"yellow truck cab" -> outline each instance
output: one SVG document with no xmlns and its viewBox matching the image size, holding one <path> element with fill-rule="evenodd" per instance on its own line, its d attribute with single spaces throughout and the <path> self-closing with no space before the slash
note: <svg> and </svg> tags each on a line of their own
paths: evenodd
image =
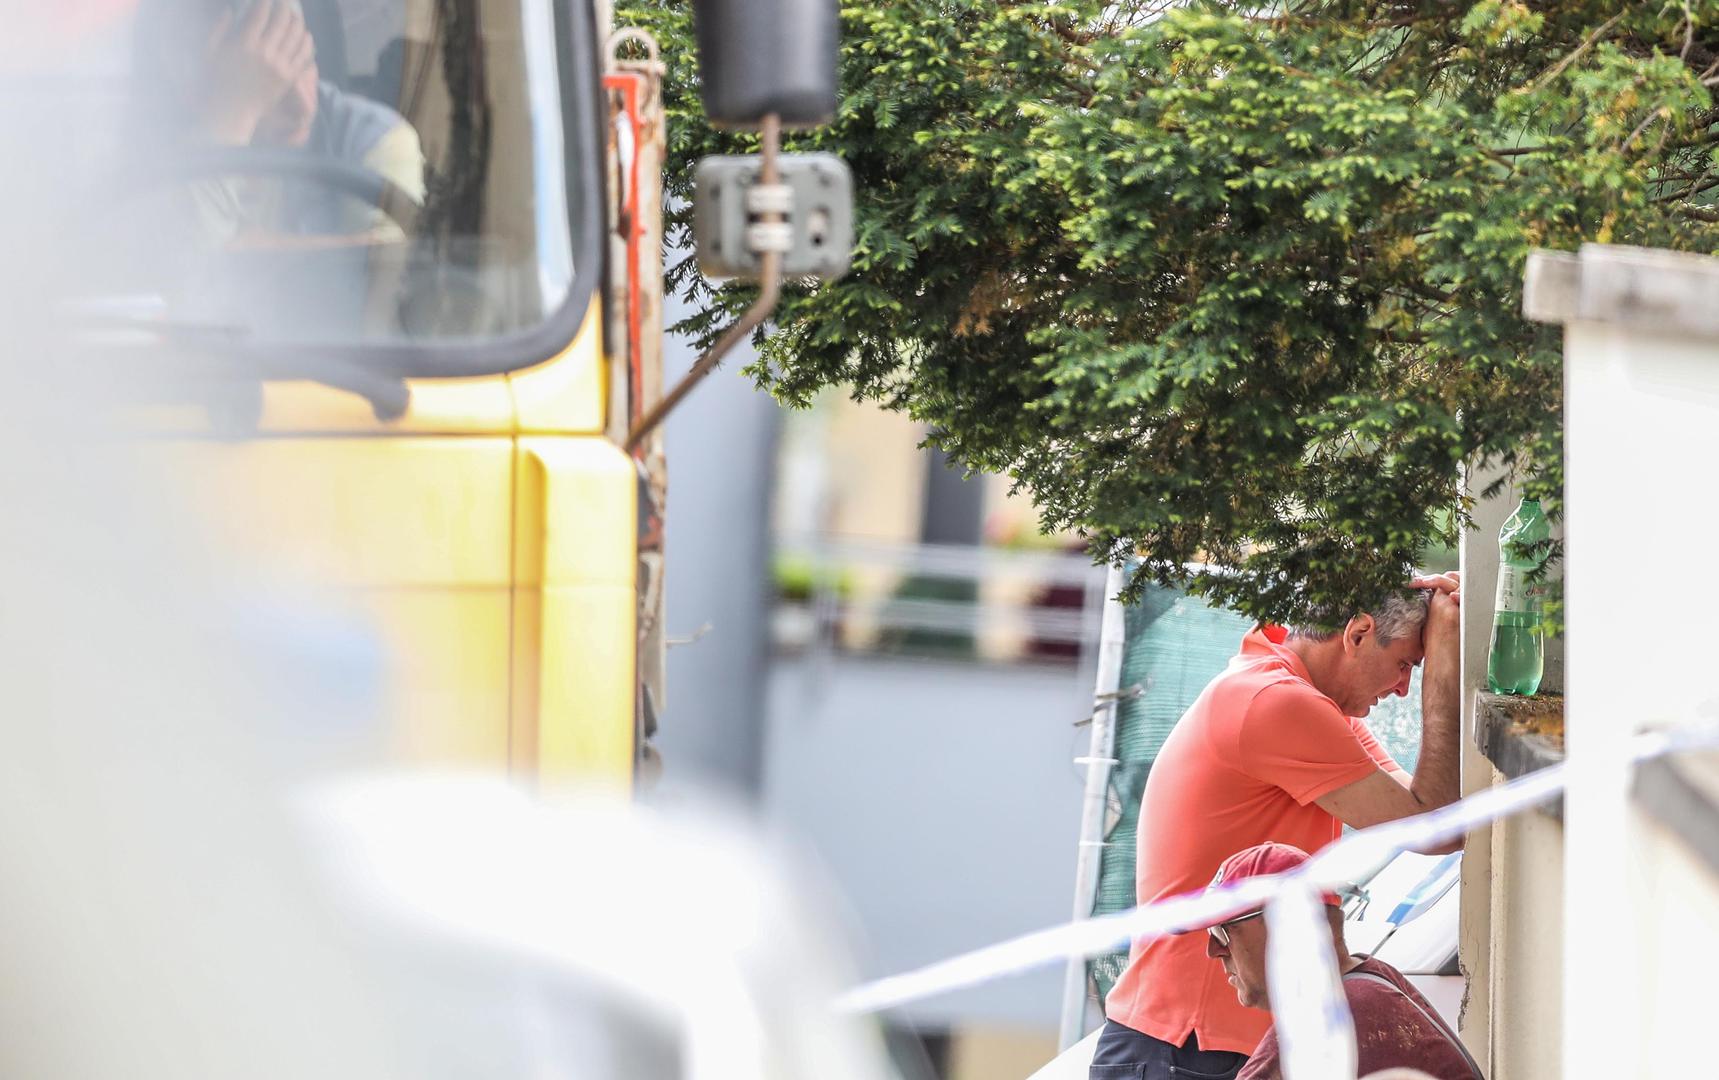
<svg viewBox="0 0 1719 1080">
<path fill-rule="evenodd" d="M 656 382 L 636 374 L 658 354 L 608 332 L 604 317 L 637 306 L 608 251 L 606 204 L 642 193 L 612 185 L 619 153 L 631 164 L 640 148 L 616 145 L 605 87 L 603 33 L 594 4 L 525 0 L 363 2 L 352 0 L 141 3 L 102 29 L 119 77 L 139 82 L 146 145 L 172 154 L 142 154 L 127 216 L 152 231 L 94 279 L 91 305 L 111 324 L 109 349 L 174 353 L 174 391 L 134 413 L 150 451 L 169 455 L 216 557 L 234 559 L 273 582 L 329 594 L 379 642 L 382 728 L 372 745 L 387 760 L 503 766 L 523 775 L 589 775 L 629 783 L 641 754 L 639 505 L 655 444 L 622 450 L 628 423 Z M 314 113 L 306 139 L 266 139 L 267 113 L 249 141 L 221 140 L 205 119 L 237 91 L 217 64 L 267 66 L 243 34 L 312 42 L 314 75 L 298 77 Z M 217 39 L 202 55 L 190 42 Z"/>
<path fill-rule="evenodd" d="M 100 152 L 121 163 L 106 210 L 87 223 L 104 251 L 67 310 L 86 343 L 127 372 L 150 372 L 151 401 L 126 403 L 128 423 L 174 470 L 212 555 L 301 594 L 328 597 L 377 641 L 380 729 L 367 751 L 390 761 L 506 767 L 516 775 L 634 781 L 662 700 L 661 510 L 666 483 L 657 420 L 679 395 L 660 386 L 662 68 L 646 35 L 610 32 L 603 0 L 114 0 L 73 28 L 80 80 L 107 88 L 125 121 Z M 798 248 L 830 250 L 793 233 L 794 192 L 777 177 L 778 124 L 815 121 L 834 109 L 834 6 L 767 0 L 713 0 L 700 5 L 700 49 L 718 120 L 765 129 L 762 203 L 755 159 L 732 159 L 717 199 L 733 275 L 761 263 L 768 296 Z M 730 339 L 764 318 L 762 303 Z"/>
</svg>

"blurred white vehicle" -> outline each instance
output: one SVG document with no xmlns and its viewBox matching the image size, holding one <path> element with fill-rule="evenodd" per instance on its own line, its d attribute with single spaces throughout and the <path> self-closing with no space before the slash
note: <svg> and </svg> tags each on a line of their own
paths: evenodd
<svg viewBox="0 0 1719 1080">
<path fill-rule="evenodd" d="M 1457 959 L 1458 943 L 1460 854 L 1428 855 L 1404 851 L 1361 885 L 1361 894 L 1346 905 L 1345 939 L 1351 952 L 1369 954 L 1399 969 L 1455 1029 L 1458 1023 L 1464 986 Z"/>
<path fill-rule="evenodd" d="M 378 967 L 399 984 L 396 1000 L 409 1014 L 407 1028 L 431 1054 L 417 1075 L 450 1078 L 500 1075 L 639 1078 L 828 1077 L 844 1080 L 879 1080 L 889 1074 L 880 1032 L 870 1020 L 838 1014 L 826 1007 L 849 973 L 827 930 L 777 859 L 737 824 L 668 814 L 595 792 L 540 798 L 493 777 L 456 775 L 380 775 L 321 785 L 301 801 L 302 817 L 334 897 L 388 958 Z"/>
</svg>

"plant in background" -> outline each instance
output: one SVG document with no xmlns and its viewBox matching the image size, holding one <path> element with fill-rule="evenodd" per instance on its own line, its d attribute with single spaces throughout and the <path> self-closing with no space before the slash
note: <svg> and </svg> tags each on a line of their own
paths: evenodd
<svg viewBox="0 0 1719 1080">
<path fill-rule="evenodd" d="M 856 173 L 858 249 L 851 274 L 837 282 L 791 290 L 750 374 L 783 401 L 801 405 L 832 384 L 926 422 L 936 443 L 970 468 L 1005 473 L 1035 498 L 1048 528 L 1078 528 L 1100 558 L 1140 557 L 1135 583 L 1182 584 L 1259 619 L 1322 621 L 1372 605 L 1418 561 L 1429 536 L 1449 544 L 1467 515 L 1457 471 L 1465 463 L 1504 463 L 1555 516 L 1561 491 L 1561 357 L 1557 331 L 1520 318 L 1520 280 L 1529 250 L 1599 241 L 1712 252 L 1718 238 L 1719 132 L 1709 86 L 1719 78 L 1719 0 L 1290 2 L 1022 3 L 1005 0 L 894 0 L 843 6 L 842 109 L 833 126 L 789 139 L 788 149 L 838 152 Z M 618 18 L 655 30 L 670 61 L 672 227 L 684 242 L 690 163 L 704 153 L 750 151 L 749 136 L 713 131 L 699 119 L 689 6 L 664 0 L 626 0 Z M 703 282 L 688 260 L 672 268 L 671 285 L 702 309 L 682 327 L 709 341 L 748 299 L 747 287 Z"/>
<path fill-rule="evenodd" d="M 784 602 L 810 604 L 821 591 L 843 600 L 851 597 L 855 590 L 854 578 L 851 570 L 820 565 L 810 557 L 794 555 L 778 555 L 772 567 L 777 597 Z"/>
</svg>

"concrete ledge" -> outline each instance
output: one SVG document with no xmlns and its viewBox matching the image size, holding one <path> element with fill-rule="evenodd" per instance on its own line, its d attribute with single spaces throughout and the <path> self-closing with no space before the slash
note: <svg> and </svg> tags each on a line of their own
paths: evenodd
<svg viewBox="0 0 1719 1080">
<path fill-rule="evenodd" d="M 1719 336 L 1719 257 L 1634 247 L 1586 244 L 1576 253 L 1538 250 L 1530 255 L 1525 273 L 1523 309 L 1526 318 L 1545 323 L 1596 322 L 1632 326 L 1660 334 L 1684 334 L 1700 337 Z"/>
<path fill-rule="evenodd" d="M 1638 806 L 1679 837 L 1714 873 L 1719 873 L 1719 753 L 1656 759 L 1640 764 L 1635 772 L 1632 793 Z"/>
<path fill-rule="evenodd" d="M 1474 741 L 1481 753 L 1508 779 L 1514 779 L 1562 761 L 1564 757 L 1562 697 L 1545 695 L 1528 698 L 1478 693 L 1474 712 Z M 1542 810 L 1562 820 L 1562 796 L 1544 806 Z"/>
</svg>

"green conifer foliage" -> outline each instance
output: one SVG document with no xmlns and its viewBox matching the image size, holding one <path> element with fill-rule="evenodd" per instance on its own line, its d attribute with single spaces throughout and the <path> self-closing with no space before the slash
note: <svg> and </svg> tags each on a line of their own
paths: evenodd
<svg viewBox="0 0 1719 1080">
<path fill-rule="evenodd" d="M 833 126 L 789 138 L 788 149 L 835 151 L 853 167 L 858 194 L 855 268 L 840 282 L 791 289 L 751 375 L 784 402 L 802 404 L 830 385 L 913 415 L 960 462 L 1010 475 L 1037 500 L 1050 526 L 1081 528 L 1100 557 L 1142 556 L 1140 580 L 1179 583 L 1258 618 L 1323 621 L 1373 604 L 1402 578 L 1430 537 L 1449 541 L 1464 517 L 1457 474 L 1462 463 L 1506 462 L 1555 514 L 1562 488 L 1560 331 L 1521 318 L 1521 279 L 1529 250 L 1607 241 L 1712 253 L 1719 238 L 1719 128 L 1708 84 L 1719 82 L 1719 0 L 1481 0 L 1027 3 L 1004 0 L 891 0 L 842 6 L 842 110 Z M 750 136 L 713 131 L 700 120 L 689 5 L 661 0 L 623 0 L 617 20 L 653 29 L 669 64 L 672 207 L 684 207 L 698 155 L 752 151 Z M 709 341 L 750 298 L 739 284 L 712 289 L 687 262 L 672 268 L 671 285 L 701 308 L 685 327 Z"/>
</svg>

